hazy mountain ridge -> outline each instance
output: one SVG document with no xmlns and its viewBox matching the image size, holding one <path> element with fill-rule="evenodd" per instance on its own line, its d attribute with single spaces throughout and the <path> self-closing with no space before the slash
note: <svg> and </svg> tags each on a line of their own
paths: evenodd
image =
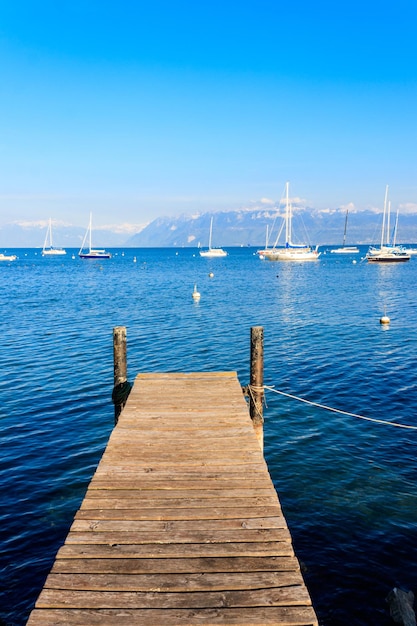
<svg viewBox="0 0 417 626">
<path fill-rule="evenodd" d="M 130 230 L 99 228 L 94 231 L 93 244 L 98 247 L 198 247 L 207 247 L 211 217 L 213 216 L 212 246 L 265 246 L 267 226 L 270 245 L 274 244 L 283 221 L 283 208 L 258 208 L 189 215 L 185 214 L 174 217 L 158 217 L 133 236 Z M 312 209 L 295 209 L 293 219 L 293 242 L 305 242 L 316 245 L 338 245 L 342 243 L 346 211 L 341 209 L 325 212 Z M 349 213 L 346 244 L 365 244 L 378 243 L 380 239 L 382 220 L 382 213 L 368 210 Z M 29 247 L 37 247 L 42 248 L 47 228 L 36 225 L 14 223 L 0 226 L 0 248 Z M 85 232 L 85 228 L 58 224 L 53 226 L 54 245 L 72 248 L 80 248 Z M 417 214 L 408 213 L 399 217 L 397 241 L 407 243 L 417 242 Z M 391 218 L 391 232 L 395 220 Z M 283 242 L 283 232 L 279 241 Z"/>
<path fill-rule="evenodd" d="M 29 248 L 42 248 L 45 240 L 46 232 L 46 227 L 35 224 L 32 225 L 28 223 L 22 224 L 16 222 L 0 226 L 0 248 L 28 247 Z M 80 248 L 85 234 L 85 227 L 81 227 L 53 224 L 53 244 L 58 247 L 71 248 Z M 101 247 L 117 247 L 126 245 L 126 239 L 132 234 L 129 234 L 99 229 L 94 232 L 93 241 L 94 246 Z"/>
<path fill-rule="evenodd" d="M 267 226 L 270 245 L 274 244 L 283 221 L 283 212 L 270 209 L 255 209 L 201 214 L 197 216 L 183 215 L 176 218 L 162 217 L 152 222 L 139 233 L 130 238 L 127 243 L 134 247 L 186 247 L 200 245 L 207 248 L 211 216 L 214 216 L 212 246 L 265 246 Z M 316 245 L 338 245 L 342 244 L 346 211 L 321 212 L 310 209 L 300 209 L 294 212 L 293 221 L 293 242 L 306 242 Z M 382 214 L 370 210 L 349 214 L 346 244 L 366 244 L 377 243 L 381 237 Z M 417 242 L 417 213 L 400 217 L 398 229 L 397 242 Z M 280 240 L 282 243 L 284 234 L 282 231 Z"/>
</svg>

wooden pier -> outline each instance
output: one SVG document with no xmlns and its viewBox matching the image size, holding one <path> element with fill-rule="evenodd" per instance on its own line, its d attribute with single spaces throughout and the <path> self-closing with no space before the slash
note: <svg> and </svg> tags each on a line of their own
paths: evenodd
<svg viewBox="0 0 417 626">
<path fill-rule="evenodd" d="M 135 626 L 258 625 L 305 626 L 318 624 L 292 545 L 290 535 L 273 485 L 235 372 L 182 374 L 139 374 L 63 546 L 59 552 L 26 626 Z"/>
</svg>

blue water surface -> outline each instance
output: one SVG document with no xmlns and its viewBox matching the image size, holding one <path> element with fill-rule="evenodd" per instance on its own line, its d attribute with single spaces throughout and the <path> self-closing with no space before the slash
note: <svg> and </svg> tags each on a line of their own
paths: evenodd
<svg viewBox="0 0 417 626">
<path fill-rule="evenodd" d="M 231 248 L 227 258 L 204 259 L 193 249 L 116 249 L 111 260 L 82 261 L 70 251 L 64 258 L 42 258 L 39 250 L 15 250 L 19 260 L 0 264 L 1 315 L 0 496 L 1 587 L 0 620 L 11 626 L 24 626 L 97 465 L 115 421 L 111 395 L 113 383 L 113 327 L 127 326 L 129 380 L 144 371 L 237 371 L 242 385 L 249 381 L 250 326 L 262 325 L 265 337 L 265 384 L 275 389 L 266 393 L 265 424 L 265 454 L 321 625 L 392 625 L 385 597 L 394 586 L 417 591 L 417 430 L 400 428 L 380 421 L 417 427 L 417 350 L 415 338 L 417 323 L 417 257 L 402 265 L 369 265 L 357 256 L 322 255 L 318 262 L 293 264 L 259 260 L 253 248 Z M 368 421 L 275 394 L 275 390 L 376 420 Z M 384 312 L 392 319 L 388 328 L 378 322 Z M 202 296 L 196 303 L 191 296 L 195 283 Z"/>
</svg>

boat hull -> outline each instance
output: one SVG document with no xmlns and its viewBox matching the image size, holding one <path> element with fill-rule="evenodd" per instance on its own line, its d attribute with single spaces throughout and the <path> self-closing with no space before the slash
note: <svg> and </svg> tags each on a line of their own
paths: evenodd
<svg viewBox="0 0 417 626">
<path fill-rule="evenodd" d="M 66 255 L 66 251 L 63 249 L 58 249 L 52 248 L 54 249 L 46 249 L 42 251 L 42 256 L 59 256 Z"/>
<path fill-rule="evenodd" d="M 97 254 L 90 252 L 92 253 L 79 253 L 79 257 L 83 259 L 107 259 L 111 258 L 111 254 L 109 253 L 97 253 Z"/>
<path fill-rule="evenodd" d="M 227 252 L 221 249 L 209 249 L 211 250 L 204 251 L 200 251 L 200 255 L 201 257 L 212 258 L 226 257 L 227 256 Z"/>
<path fill-rule="evenodd" d="M 358 254 L 360 250 L 356 247 L 343 247 L 341 248 L 333 249 L 329 252 L 336 254 Z"/>
<path fill-rule="evenodd" d="M 393 254 L 393 255 L 370 256 L 367 257 L 367 261 L 371 263 L 393 263 L 406 262 L 410 260 L 410 256 L 406 254 L 402 255 L 398 255 Z"/>
<path fill-rule="evenodd" d="M 319 259 L 321 253 L 316 250 L 308 248 L 304 249 L 290 248 L 277 248 L 269 251 L 263 250 L 260 255 L 268 260 L 275 261 L 315 261 Z"/>
<path fill-rule="evenodd" d="M 0 256 L 0 261 L 13 261 L 17 260 L 17 256 L 15 255 L 5 255 L 1 253 Z"/>
</svg>

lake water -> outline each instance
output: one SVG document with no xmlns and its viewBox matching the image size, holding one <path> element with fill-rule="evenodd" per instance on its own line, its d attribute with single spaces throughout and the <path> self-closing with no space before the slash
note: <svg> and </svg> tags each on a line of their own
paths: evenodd
<svg viewBox="0 0 417 626">
<path fill-rule="evenodd" d="M 138 372 L 235 370 L 243 386 L 249 382 L 250 326 L 263 325 L 265 340 L 265 384 L 276 390 L 373 419 L 417 427 L 417 290 L 417 258 L 400 265 L 370 265 L 356 257 L 323 254 L 318 262 L 295 264 L 261 261 L 253 248 L 230 249 L 225 259 L 202 259 L 194 249 L 130 249 L 114 251 L 112 260 L 83 261 L 69 254 L 64 258 L 42 258 L 39 250 L 16 250 L 18 261 L 0 264 L 1 314 L 0 499 L 1 582 L 0 619 L 9 626 L 23 626 L 27 619 L 103 451 L 115 420 L 111 397 L 113 382 L 113 327 L 127 326 L 128 376 L 132 382 Z M 321 625 L 392 625 L 385 597 L 394 586 L 417 591 L 417 432 L 329 411 L 268 391 L 265 412 L 265 454 Z M 378 323 L 385 310 L 391 319 L 388 329 Z M 191 295 L 196 283 L 202 299 L 196 304 Z"/>
</svg>

